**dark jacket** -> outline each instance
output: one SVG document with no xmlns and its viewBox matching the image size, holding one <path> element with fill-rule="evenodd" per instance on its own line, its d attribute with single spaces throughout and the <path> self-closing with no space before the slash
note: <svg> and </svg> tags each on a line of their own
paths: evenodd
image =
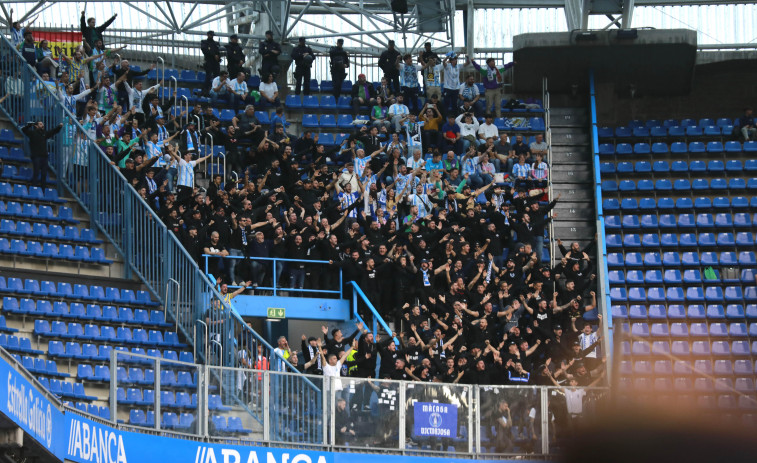
<svg viewBox="0 0 757 463">
<path fill-rule="evenodd" d="M 304 54 L 309 54 L 314 57 L 314 53 L 312 49 L 307 45 L 303 46 L 297 45 L 293 50 L 291 56 L 299 70 L 306 69 L 311 67 L 313 61 L 307 61 L 303 60 Z"/>
<path fill-rule="evenodd" d="M 366 81 L 363 85 L 358 82 L 355 82 L 352 87 L 351 94 L 352 98 L 357 98 L 359 95 L 360 87 L 365 86 L 369 99 L 372 99 L 376 97 L 376 90 L 371 82 Z"/>
<path fill-rule="evenodd" d="M 205 39 L 201 41 L 201 50 L 203 54 L 204 58 L 206 62 L 215 63 L 219 61 L 214 57 L 219 56 L 220 59 L 220 48 L 219 43 L 212 39 Z"/>
<path fill-rule="evenodd" d="M 245 56 L 242 48 L 239 43 L 230 43 L 225 46 L 228 66 L 231 69 L 240 69 L 245 61 Z M 237 77 L 229 75 L 233 78 Z"/>
<path fill-rule="evenodd" d="M 43 131 L 38 130 L 33 123 L 29 123 L 22 128 L 23 133 L 29 138 L 29 144 L 30 154 L 32 158 L 48 158 L 47 140 L 57 134 L 62 129 L 62 124 L 51 130 Z"/>
<path fill-rule="evenodd" d="M 81 22 L 80 26 L 83 38 L 87 42 L 92 49 L 97 41 L 98 40 L 103 40 L 102 34 L 105 30 L 115 19 L 117 15 L 112 16 L 111 18 L 101 25 L 93 28 L 90 28 L 87 24 L 84 12 L 83 11 L 80 20 Z"/>
<path fill-rule="evenodd" d="M 381 70 L 387 75 L 397 75 L 400 73 L 396 67 L 396 61 L 397 57 L 401 56 L 400 52 L 395 49 L 388 49 L 381 54 L 379 60 L 378 65 Z"/>
</svg>

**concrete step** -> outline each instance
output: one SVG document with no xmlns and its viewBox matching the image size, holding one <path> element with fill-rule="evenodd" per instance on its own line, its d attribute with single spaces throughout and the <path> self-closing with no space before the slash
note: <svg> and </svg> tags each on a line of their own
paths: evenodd
<svg viewBox="0 0 757 463">
<path fill-rule="evenodd" d="M 588 144 L 591 142 L 587 132 L 584 129 L 574 128 L 554 127 L 554 125 L 551 130 L 552 144 L 555 145 L 565 145 Z"/>
<path fill-rule="evenodd" d="M 37 278 L 45 279 L 46 275 L 39 274 L 50 272 L 81 276 L 94 277 L 121 278 L 124 273 L 123 262 L 115 262 L 109 265 L 102 265 L 78 263 L 74 263 L 57 260 L 49 260 L 30 258 L 22 256 L 3 256 L 0 260 L 0 267 L 4 267 L 9 269 L 13 272 L 21 270 L 37 273 Z M 106 257 L 110 259 L 114 259 L 114 252 L 109 252 L 106 247 Z"/>
<path fill-rule="evenodd" d="M 583 221 L 590 220 L 594 220 L 596 216 L 594 210 L 593 203 L 587 201 L 581 202 L 572 201 L 568 203 L 558 202 L 554 209 L 554 210 L 558 215 L 558 219 L 563 220 L 578 220 Z"/>
<path fill-rule="evenodd" d="M 590 151 L 589 145 L 559 145 L 552 147 L 551 152 L 553 165 L 572 164 L 579 164 L 590 165 L 592 158 Z"/>
<path fill-rule="evenodd" d="M 593 173 L 588 166 L 584 165 L 553 165 L 551 176 L 553 183 L 574 184 L 591 184 L 594 178 Z"/>
<path fill-rule="evenodd" d="M 593 208 L 594 196 L 594 191 L 582 185 L 578 185 L 569 183 L 559 183 L 553 182 L 552 188 L 554 195 L 561 194 L 561 199 L 566 201 L 569 200 L 573 202 L 582 201 L 587 201 L 591 203 Z"/>
<path fill-rule="evenodd" d="M 573 240 L 589 240 L 596 234 L 595 221 L 587 222 L 568 222 L 559 221 L 559 217 L 554 222 L 554 234 L 556 238 L 559 238 L 565 242 Z"/>
<path fill-rule="evenodd" d="M 550 108 L 550 123 L 552 128 L 562 127 L 587 128 L 589 123 L 589 119 L 588 110 L 581 108 Z"/>
</svg>

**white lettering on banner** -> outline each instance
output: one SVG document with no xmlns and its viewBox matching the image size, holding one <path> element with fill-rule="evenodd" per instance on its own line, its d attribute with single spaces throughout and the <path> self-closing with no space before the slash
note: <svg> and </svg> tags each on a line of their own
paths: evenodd
<svg viewBox="0 0 757 463">
<path fill-rule="evenodd" d="M 22 382 L 20 386 L 17 385 L 16 377 L 13 372 L 9 372 L 7 382 L 7 407 L 9 414 L 21 424 L 29 429 L 32 435 L 38 438 L 45 444 L 47 448 L 51 448 L 52 438 L 52 407 L 48 400 L 45 408 L 44 398 L 39 394 L 35 392 L 34 388 L 29 388 L 28 393 L 26 387 Z"/>
<path fill-rule="evenodd" d="M 104 426 L 99 426 L 72 419 L 68 445 L 68 455 L 75 457 L 94 463 L 127 463 L 122 436 L 117 434 L 109 428 Z"/>
<path fill-rule="evenodd" d="M 426 412 L 431 413 L 448 413 L 448 406 L 446 405 L 434 404 L 425 404 L 422 406 L 422 410 L 425 414 Z"/>
<path fill-rule="evenodd" d="M 326 463 L 326 459 L 324 455 L 318 455 L 317 459 L 313 460 L 309 454 L 294 454 L 290 460 L 290 454 L 266 451 L 264 461 L 267 463 Z M 195 463 L 218 463 L 214 449 L 210 447 L 201 446 L 197 448 L 196 454 Z M 240 463 L 242 460 L 240 453 L 235 449 L 229 449 L 225 448 L 220 450 L 223 463 Z M 251 450 L 247 456 L 246 463 L 260 463 L 256 450 Z M 110 463 L 108 462 L 97 462 L 100 463 Z"/>
</svg>

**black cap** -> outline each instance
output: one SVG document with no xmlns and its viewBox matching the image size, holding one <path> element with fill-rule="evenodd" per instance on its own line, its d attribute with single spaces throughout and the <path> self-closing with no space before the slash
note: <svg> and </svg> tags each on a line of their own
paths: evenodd
<svg viewBox="0 0 757 463">
<path fill-rule="evenodd" d="M 553 330 L 562 330 L 562 328 L 560 324 L 556 324 L 555 326 L 554 324 Z"/>
<path fill-rule="evenodd" d="M 209 31 L 208 30 L 207 35 L 214 35 L 215 33 L 215 32 L 211 30 L 212 31 Z"/>
<path fill-rule="evenodd" d="M 265 33 L 265 35 L 273 35 L 273 32 L 271 30 L 267 30 Z"/>
<path fill-rule="evenodd" d="M 232 34 L 229 38 L 230 40 L 237 39 L 239 38 L 237 34 Z"/>
<path fill-rule="evenodd" d="M 581 344 L 577 341 L 574 341 L 572 345 L 575 346 L 577 346 Z"/>
<path fill-rule="evenodd" d="M 428 263 L 429 261 L 429 260 L 424 258 L 424 260 L 423 258 L 420 262 L 421 264 L 424 263 Z"/>
<path fill-rule="evenodd" d="M 301 43 L 305 43 L 306 39 L 303 37 L 299 37 L 298 41 Z"/>
</svg>

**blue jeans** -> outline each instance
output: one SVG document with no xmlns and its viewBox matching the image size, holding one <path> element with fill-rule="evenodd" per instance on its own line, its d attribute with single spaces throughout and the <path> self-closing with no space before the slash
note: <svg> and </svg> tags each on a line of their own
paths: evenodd
<svg viewBox="0 0 757 463">
<path fill-rule="evenodd" d="M 227 259 L 229 266 L 229 275 L 232 281 L 235 282 L 239 281 L 235 273 L 235 269 L 237 265 L 240 261 L 240 259 Z M 241 250 L 229 248 L 229 256 L 236 256 L 240 257 L 244 255 Z"/>
<path fill-rule="evenodd" d="M 216 107 L 218 99 L 222 99 L 226 100 L 229 98 L 229 94 L 226 92 L 218 93 L 211 89 L 210 93 L 211 105 L 212 107 Z"/>
<path fill-rule="evenodd" d="M 492 178 L 490 175 L 486 174 L 475 173 L 470 175 L 469 178 L 471 185 L 472 189 L 476 189 L 491 182 Z"/>
<path fill-rule="evenodd" d="M 176 167 L 171 167 L 167 169 L 166 176 L 165 176 L 168 181 L 167 188 L 168 191 L 173 191 L 174 187 L 175 180 L 177 176 L 178 172 Z"/>
</svg>

